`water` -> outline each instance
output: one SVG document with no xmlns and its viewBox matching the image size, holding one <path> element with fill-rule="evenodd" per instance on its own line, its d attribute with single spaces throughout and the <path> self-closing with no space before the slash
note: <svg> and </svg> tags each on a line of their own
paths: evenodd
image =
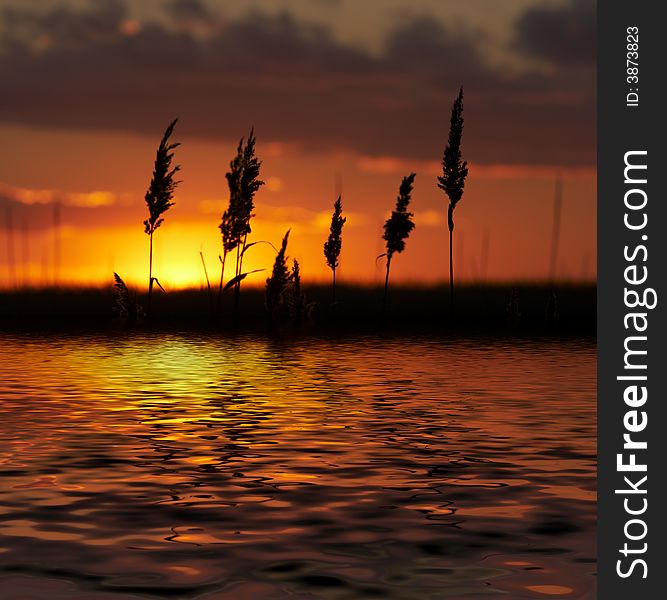
<svg viewBox="0 0 667 600">
<path fill-rule="evenodd" d="M 146 333 L 109 335 L 51 336 L 1 335 L 0 345 L 0 596 L 5 600 L 183 598 L 214 600 L 357 599 L 595 598 L 595 475 L 596 471 L 595 348 L 593 341 L 445 341 L 432 339 L 272 340 L 265 338 Z"/>
</svg>

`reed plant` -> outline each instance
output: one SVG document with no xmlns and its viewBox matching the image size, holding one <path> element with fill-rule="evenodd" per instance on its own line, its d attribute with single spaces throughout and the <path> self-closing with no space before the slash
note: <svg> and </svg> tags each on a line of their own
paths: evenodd
<svg viewBox="0 0 667 600">
<path fill-rule="evenodd" d="M 437 178 L 439 188 L 445 192 L 449 198 L 448 213 L 449 247 L 450 306 L 453 307 L 454 299 L 453 242 L 454 221 L 453 217 L 454 209 L 462 197 L 466 178 L 468 173 L 467 162 L 462 160 L 461 143 L 464 124 L 463 115 L 463 88 L 460 88 L 459 93 L 452 107 L 448 142 L 444 151 L 442 161 L 443 174 Z"/>
<path fill-rule="evenodd" d="M 221 232 L 221 236 L 223 251 L 222 255 L 218 255 L 221 265 L 221 271 L 218 294 L 217 307 L 218 316 L 220 316 L 223 290 L 224 276 L 226 261 L 228 253 L 234 250 L 236 244 L 233 232 L 232 206 L 231 195 L 228 209 L 223 212 L 219 228 Z"/>
<path fill-rule="evenodd" d="M 386 257 L 386 271 L 382 307 L 382 316 L 385 317 L 391 261 L 395 253 L 401 253 L 405 247 L 405 241 L 415 226 L 412 219 L 413 213 L 408 211 L 412 191 L 416 174 L 412 172 L 410 175 L 403 177 L 399 190 L 395 208 L 390 216 L 384 224 L 384 231 L 383 238 L 386 243 L 386 252 L 377 258 Z"/>
<path fill-rule="evenodd" d="M 274 322 L 279 312 L 283 305 L 285 298 L 285 293 L 291 281 L 291 275 L 287 265 L 287 259 L 286 252 L 290 230 L 288 230 L 284 236 L 279 250 L 274 261 L 271 275 L 266 281 L 266 306 L 268 318 L 270 323 Z"/>
<path fill-rule="evenodd" d="M 209 277 L 203 253 L 200 249 L 200 256 L 207 285 L 208 294 L 209 302 L 209 306 L 211 313 L 211 317 L 213 314 L 213 304 L 212 291 Z"/>
<path fill-rule="evenodd" d="M 342 209 L 341 198 L 340 194 L 334 204 L 329 235 L 327 240 L 324 245 L 324 253 L 327 264 L 332 271 L 333 278 L 332 287 L 332 304 L 336 305 L 336 270 L 339 266 L 339 259 L 342 247 L 342 233 L 343 227 L 347 218 L 342 216 Z"/>
<path fill-rule="evenodd" d="M 306 296 L 302 289 L 301 282 L 300 266 L 297 260 L 294 258 L 292 269 L 290 276 L 290 281 L 288 301 L 288 308 L 291 319 L 295 325 L 299 325 L 304 321 L 310 319 L 314 305 L 314 303 L 307 301 Z"/>
<path fill-rule="evenodd" d="M 116 305 L 115 310 L 120 318 L 125 319 L 130 324 L 137 322 L 144 316 L 143 308 L 138 303 L 135 294 L 131 293 L 122 278 L 114 271 L 114 287 L 116 294 Z"/>
<path fill-rule="evenodd" d="M 172 134 L 178 119 L 174 119 L 166 129 L 157 150 L 152 178 L 145 196 L 145 200 L 149 211 L 149 218 L 144 221 L 145 232 L 149 237 L 149 276 L 147 312 L 150 316 L 152 291 L 154 282 L 160 283 L 153 275 L 153 237 L 155 232 L 164 221 L 163 215 L 174 205 L 172 201 L 175 188 L 179 182 L 174 179 L 175 174 L 180 170 L 180 165 L 172 166 L 173 150 L 181 144 L 177 143 L 170 143 L 169 139 Z"/>
<path fill-rule="evenodd" d="M 230 169 L 226 174 L 230 194 L 228 208 L 224 211 L 219 227 L 221 232 L 223 251 L 221 258 L 221 274 L 219 290 L 218 309 L 219 311 L 223 286 L 224 273 L 227 256 L 236 250 L 234 280 L 234 315 L 237 315 L 241 281 L 245 278 L 242 269 L 244 255 L 248 248 L 255 244 L 248 243 L 248 237 L 252 230 L 250 223 L 251 219 L 254 215 L 254 196 L 264 182 L 259 179 L 261 163 L 255 154 L 255 147 L 256 139 L 252 128 L 246 143 L 242 137 L 237 148 L 237 153 L 230 163 Z"/>
</svg>

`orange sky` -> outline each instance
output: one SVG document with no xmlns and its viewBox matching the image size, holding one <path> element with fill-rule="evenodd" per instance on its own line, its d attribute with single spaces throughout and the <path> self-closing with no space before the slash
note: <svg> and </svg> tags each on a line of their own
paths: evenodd
<svg viewBox="0 0 667 600">
<path fill-rule="evenodd" d="M 239 138 L 254 124 L 265 186 L 258 192 L 251 241 L 267 240 L 277 245 L 288 227 L 292 229 L 288 254 L 299 259 L 304 280 L 323 281 L 330 278 L 322 253 L 337 185 L 341 185 L 346 222 L 340 272 L 341 279 L 366 283 L 381 282 L 383 265 L 374 259 L 383 252 L 382 225 L 392 209 L 403 174 L 417 172 L 412 204 L 416 225 L 404 251 L 392 264 L 392 281 L 431 283 L 448 279 L 446 197 L 435 186 L 456 84 L 465 83 L 463 153 L 471 167 L 464 194 L 455 214 L 454 262 L 457 281 L 544 280 L 548 275 L 556 175 L 563 176 L 563 197 L 557 278 L 590 281 L 596 277 L 596 197 L 592 122 L 580 121 L 581 105 L 594 116 L 591 91 L 584 82 L 590 62 L 564 55 L 559 57 L 532 31 L 566 18 L 582 3 L 562 2 L 551 12 L 526 4 L 526 13 L 508 19 L 515 39 L 542 55 L 542 64 L 521 64 L 515 52 L 512 78 L 495 80 L 489 66 L 502 55 L 509 66 L 512 44 L 497 42 L 496 53 L 470 43 L 469 56 L 477 56 L 465 71 L 452 73 L 433 97 L 431 74 L 440 75 L 436 60 L 428 73 L 415 74 L 425 64 L 419 53 L 405 66 L 401 62 L 417 44 L 404 41 L 408 33 L 375 32 L 375 37 L 390 36 L 380 65 L 376 49 L 361 48 L 353 42 L 311 37 L 293 32 L 307 12 L 301 2 L 285 3 L 293 22 L 277 25 L 267 16 L 228 16 L 226 29 L 207 33 L 205 59 L 193 54 L 194 65 L 178 65 L 178 56 L 168 57 L 182 71 L 173 100 L 152 110 L 140 79 L 141 72 L 123 52 L 154 32 L 137 19 L 138 27 L 128 28 L 129 13 L 96 14 L 90 4 L 69 2 L 64 23 L 19 13 L 5 20 L 4 27 L 17 32 L 33 27 L 22 39 L 28 49 L 18 56 L 22 73 L 9 73 L 0 126 L 3 141 L 0 159 L 0 285 L 110 284 L 114 269 L 129 282 L 143 285 L 147 277 L 148 237 L 142 232 L 146 209 L 143 196 L 150 179 L 156 145 L 171 117 L 180 116 L 174 139 L 182 143 L 175 153 L 182 170 L 174 205 L 155 237 L 155 273 L 166 288 L 203 285 L 204 277 L 199 252 L 203 251 L 212 280 L 219 279 L 219 221 L 229 196 L 224 176 Z M 253 35 L 266 42 L 267 32 L 280 38 L 279 50 L 296 40 L 283 59 L 292 66 L 290 86 L 282 79 L 262 78 L 263 94 L 257 94 L 258 76 L 251 81 L 252 95 L 231 75 L 234 65 L 219 67 L 227 78 L 213 100 L 201 96 L 206 77 L 215 82 L 217 70 L 206 71 L 206 61 L 219 45 L 242 44 Z M 440 40 L 449 25 L 431 2 L 423 2 L 420 30 L 428 32 L 445 56 L 453 50 Z M 99 52 L 110 61 L 106 79 L 95 82 L 93 71 L 77 71 L 87 52 Z M 266 244 L 249 249 L 244 267 L 270 270 L 275 252 Z M 123 84 L 127 93 L 106 107 L 96 88 Z M 43 65 L 58 62 L 66 69 L 46 88 Z M 338 39 L 349 33 L 343 19 L 321 17 Z M 416 89 L 395 84 L 400 72 L 423 78 Z M 221 120 L 214 101 L 229 102 L 225 88 L 239 95 L 236 105 L 225 106 Z M 158 33 L 195 41 L 200 33 L 175 33 L 167 28 Z M 54 203 L 60 206 L 61 226 L 54 232 Z M 558 58 L 571 73 L 549 72 Z M 44 44 L 34 50 L 35 28 L 41 28 Z M 571 92 L 558 86 L 575 71 Z M 324 85 L 336 96 L 326 105 L 327 94 L 313 91 Z M 4 48 L 0 60 L 8 65 L 12 49 Z M 260 284 L 268 274 L 262 271 L 249 280 Z M 316 69 L 334 69 L 319 82 Z M 210 10 L 212 3 L 180 2 Z M 470 27 L 491 27 L 469 17 Z M 265 50 L 276 54 L 273 37 Z M 202 114 L 211 115 L 210 130 Z M 301 106 L 302 95 L 314 96 Z M 364 88 L 367 77 L 377 81 Z"/>
</svg>

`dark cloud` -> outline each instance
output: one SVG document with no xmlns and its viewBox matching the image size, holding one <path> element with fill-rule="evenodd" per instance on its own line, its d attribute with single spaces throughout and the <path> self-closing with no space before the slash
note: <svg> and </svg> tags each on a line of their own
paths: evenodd
<svg viewBox="0 0 667 600">
<path fill-rule="evenodd" d="M 201 0 L 172 0 L 167 7 L 168 12 L 176 19 L 199 21 L 207 21 L 215 17 Z"/>
<path fill-rule="evenodd" d="M 16 7 L 6 7 L 1 14 L 5 37 L 16 42 L 22 39 L 30 41 L 42 42 L 44 48 L 54 46 L 80 46 L 85 44 L 98 42 L 102 39 L 116 36 L 119 31 L 119 26 L 126 14 L 126 8 L 120 0 L 97 0 L 94 10 L 76 13 L 64 5 L 47 12 L 38 12 Z"/>
<path fill-rule="evenodd" d="M 596 15 L 596 4 L 594 0 L 569 0 L 567 4 L 560 6 L 542 6 L 527 10 L 518 21 L 516 33 L 516 45 L 518 50 L 526 53 L 530 56 L 548 61 L 557 65 L 578 66 L 588 66 L 596 62 L 596 36 L 597 32 Z"/>
<path fill-rule="evenodd" d="M 326 29 L 307 25 L 286 14 L 273 16 L 257 13 L 229 23 L 217 18 L 205 35 L 195 35 L 179 27 L 146 22 L 140 27 L 127 27 L 128 14 L 118 1 L 108 0 L 84 12 L 63 8 L 42 16 L 15 9 L 3 17 L 13 34 L 7 38 L 0 59 L 0 119 L 6 122 L 102 130 L 120 129 L 157 135 L 173 116 L 180 116 L 179 135 L 184 142 L 188 136 L 237 138 L 254 124 L 261 140 L 292 141 L 310 149 L 347 148 L 366 154 L 432 159 L 441 155 L 447 134 L 451 103 L 460 85 L 465 85 L 465 151 L 469 160 L 486 163 L 594 164 L 594 71 L 552 68 L 548 74 L 527 71 L 519 76 L 488 62 L 474 33 L 451 30 L 435 20 L 422 17 L 409 19 L 387 37 L 384 51 L 379 57 L 335 41 Z M 562 12 L 533 9 L 518 21 L 518 39 L 525 41 L 530 22 L 546 28 L 549 17 L 558 26 Z M 172 2 L 171 9 L 194 15 L 207 9 L 197 1 Z M 558 30 L 551 32 L 551 39 L 558 39 Z"/>
</svg>

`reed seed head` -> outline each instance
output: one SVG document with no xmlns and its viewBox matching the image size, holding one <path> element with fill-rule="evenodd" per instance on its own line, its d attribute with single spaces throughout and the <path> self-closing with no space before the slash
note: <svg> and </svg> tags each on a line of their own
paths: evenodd
<svg viewBox="0 0 667 600">
<path fill-rule="evenodd" d="M 174 180 L 174 176 L 180 169 L 179 165 L 172 167 L 173 151 L 180 143 L 170 143 L 169 139 L 172 134 L 178 119 L 175 119 L 166 129 L 157 151 L 152 179 L 145 195 L 145 200 L 149 210 L 149 218 L 144 223 L 146 234 L 152 235 L 165 219 L 161 216 L 174 204 L 172 200 L 175 189 L 179 182 Z"/>
<path fill-rule="evenodd" d="M 342 230 L 347 218 L 342 216 L 342 211 L 341 196 L 335 201 L 331 222 L 329 235 L 327 240 L 324 245 L 324 253 L 328 267 L 334 270 L 339 266 L 339 259 L 342 247 Z"/>
<path fill-rule="evenodd" d="M 466 178 L 468 173 L 467 161 L 462 161 L 461 142 L 464 124 L 463 115 L 463 88 L 460 88 L 459 93 L 452 107 L 448 143 L 444 151 L 442 162 L 443 175 L 438 177 L 438 187 L 446 193 L 450 202 L 450 214 L 462 197 Z M 450 230 L 454 227 L 450 216 Z"/>
<path fill-rule="evenodd" d="M 386 242 L 387 257 L 389 261 L 394 253 L 399 253 L 403 251 L 405 247 L 405 240 L 409 235 L 415 226 L 412 220 L 413 214 L 407 210 L 410 202 L 414 181 L 416 174 L 412 173 L 404 177 L 400 186 L 395 208 L 390 217 L 384 224 L 384 231 L 383 238 Z"/>
</svg>

